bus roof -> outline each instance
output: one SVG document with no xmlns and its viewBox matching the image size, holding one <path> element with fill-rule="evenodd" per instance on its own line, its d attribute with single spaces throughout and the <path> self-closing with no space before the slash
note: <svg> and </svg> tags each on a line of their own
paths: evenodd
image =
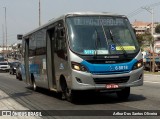
<svg viewBox="0 0 160 119">
<path fill-rule="evenodd" d="M 30 32 L 25 34 L 23 37 L 23 38 L 27 37 L 33 33 L 37 31 L 50 25 L 56 22 L 57 21 L 62 20 L 60 19 L 64 19 L 69 16 L 83 16 L 88 15 L 86 16 L 91 16 L 96 15 L 94 16 L 98 15 L 97 16 L 99 15 L 104 16 L 112 16 L 123 17 L 127 17 L 125 15 L 121 15 L 113 13 L 107 12 L 70 12 L 72 13 L 68 13 L 61 16 L 55 19 L 54 18 L 50 20 L 49 21 L 49 22 L 37 28 Z"/>
</svg>

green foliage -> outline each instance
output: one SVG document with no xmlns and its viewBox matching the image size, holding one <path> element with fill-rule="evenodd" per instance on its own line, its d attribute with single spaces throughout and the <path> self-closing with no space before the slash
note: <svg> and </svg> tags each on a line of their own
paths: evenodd
<svg viewBox="0 0 160 119">
<path fill-rule="evenodd" d="M 160 24 L 156 26 L 155 31 L 156 33 L 160 33 Z"/>
<path fill-rule="evenodd" d="M 143 40 L 143 35 L 139 34 L 137 34 L 136 37 L 140 46 L 144 45 L 143 44 L 144 38 Z"/>
<path fill-rule="evenodd" d="M 137 34 L 136 37 L 141 48 L 142 49 L 145 47 L 150 45 L 151 43 L 152 45 L 153 40 L 152 35 L 150 33 L 147 33 L 143 34 Z"/>
</svg>

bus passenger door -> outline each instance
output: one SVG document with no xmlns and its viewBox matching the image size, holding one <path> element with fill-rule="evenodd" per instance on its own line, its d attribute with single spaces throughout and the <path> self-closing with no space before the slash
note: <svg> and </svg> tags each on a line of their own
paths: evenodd
<svg viewBox="0 0 160 119">
<path fill-rule="evenodd" d="M 63 76 L 66 80 L 68 77 L 68 63 L 67 48 L 67 44 L 65 36 L 66 32 L 65 34 L 64 22 L 63 21 L 59 21 L 55 28 L 55 37 L 53 45 L 52 43 L 52 48 L 54 45 L 54 61 L 53 59 L 55 68 L 55 74 L 57 85 L 57 90 L 60 91 L 61 89 L 60 83 L 59 82 L 60 76 Z M 68 81 L 67 79 L 66 81 Z"/>
<path fill-rule="evenodd" d="M 54 58 L 54 45 L 53 45 L 55 41 L 54 40 L 55 32 L 55 28 L 52 28 L 48 30 L 47 33 L 47 73 L 48 81 L 49 89 L 53 90 L 51 89 L 56 89 L 56 82 L 55 73 Z"/>
<path fill-rule="evenodd" d="M 60 90 L 60 86 L 58 82 L 59 82 L 60 75 L 62 74 L 67 77 L 68 73 L 67 72 L 68 68 L 67 55 L 67 51 L 66 44 L 64 36 L 64 29 L 63 22 L 60 22 L 53 27 L 46 32 L 48 32 L 47 47 L 47 67 L 49 83 L 49 88 L 54 90 L 54 89 L 59 91 Z"/>
<path fill-rule="evenodd" d="M 26 76 L 26 83 L 31 84 L 29 72 L 29 39 L 25 39 L 25 47 L 24 60 L 25 76 Z"/>
</svg>

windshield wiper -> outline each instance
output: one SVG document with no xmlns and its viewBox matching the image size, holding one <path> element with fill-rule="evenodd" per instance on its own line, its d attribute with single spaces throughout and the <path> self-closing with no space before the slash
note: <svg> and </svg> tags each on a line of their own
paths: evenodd
<svg viewBox="0 0 160 119">
<path fill-rule="evenodd" d="M 114 37 L 111 30 L 109 28 L 109 33 L 112 41 L 115 45 L 118 44 L 118 45 L 121 49 L 123 52 L 124 56 L 128 57 L 126 50 L 124 49 L 121 43 L 117 40 L 113 38 Z M 114 41 L 116 40 L 116 42 Z"/>
<path fill-rule="evenodd" d="M 106 42 L 108 47 L 108 51 L 110 55 L 111 53 L 109 47 L 109 45 L 107 37 L 106 32 L 104 28 L 104 26 L 101 20 L 100 20 L 103 32 L 105 37 Z M 100 16 L 99 18 L 100 19 Z"/>
<path fill-rule="evenodd" d="M 97 57 L 97 52 L 98 48 L 98 44 L 99 42 L 101 46 L 100 38 L 99 34 L 96 28 L 97 27 L 93 27 L 95 28 L 96 37 L 95 44 L 95 51 L 94 55 L 96 59 Z"/>
<path fill-rule="evenodd" d="M 115 43 L 112 32 L 109 28 L 109 33 L 112 41 L 116 44 L 117 44 L 119 45 L 123 52 L 124 56 L 128 57 L 127 53 L 126 52 L 121 44 L 117 39 L 116 42 L 117 43 Z M 106 33 L 104 26 L 101 20 L 100 19 L 101 23 L 102 29 L 105 37 L 108 48 L 109 53 L 111 54 L 109 47 L 109 45 Z"/>
</svg>

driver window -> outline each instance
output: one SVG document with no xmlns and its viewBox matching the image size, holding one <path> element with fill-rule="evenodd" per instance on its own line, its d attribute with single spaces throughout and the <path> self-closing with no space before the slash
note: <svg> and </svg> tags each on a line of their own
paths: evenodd
<svg viewBox="0 0 160 119">
<path fill-rule="evenodd" d="M 65 29 L 62 21 L 60 21 L 56 27 L 55 36 L 55 51 L 58 57 L 63 58 L 61 59 L 65 59 L 65 57 L 67 53 L 66 43 L 65 34 Z"/>
</svg>

